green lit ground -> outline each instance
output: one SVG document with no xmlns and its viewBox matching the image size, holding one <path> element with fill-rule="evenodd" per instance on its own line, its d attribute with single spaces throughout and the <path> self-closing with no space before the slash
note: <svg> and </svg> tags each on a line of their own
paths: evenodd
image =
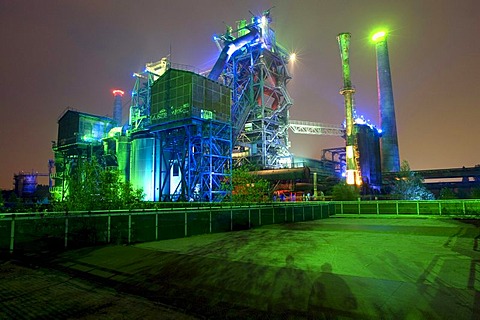
<svg viewBox="0 0 480 320">
<path fill-rule="evenodd" d="M 166 312 L 167 316 L 187 314 L 201 318 L 233 319 L 244 318 L 272 319 L 306 318 L 309 312 L 316 318 L 322 319 L 332 315 L 342 319 L 354 318 L 415 319 L 478 319 L 480 315 L 480 255 L 477 247 L 480 230 L 472 221 L 457 221 L 446 219 L 406 219 L 338 218 L 285 225 L 266 226 L 255 230 L 199 236 L 189 238 L 139 244 L 134 246 L 109 246 L 70 251 L 42 265 L 51 267 L 51 279 L 58 273 L 70 275 L 69 282 L 82 282 L 84 287 L 94 287 L 105 302 L 110 297 L 127 296 L 131 299 L 141 299 L 143 304 L 150 304 L 151 319 Z M 35 297 L 30 294 L 28 301 L 18 305 L 13 299 L 0 299 L 7 316 L 17 315 L 14 311 L 34 309 Z M 13 274 L 0 282 L 0 298 L 23 292 L 9 293 L 5 279 L 13 284 L 22 279 Z M 37 299 L 61 309 L 67 300 L 44 294 Z M 98 302 L 88 317 L 109 316 L 109 309 Z M 175 308 L 159 309 L 158 303 Z M 137 317 L 148 318 L 148 312 Z"/>
</svg>

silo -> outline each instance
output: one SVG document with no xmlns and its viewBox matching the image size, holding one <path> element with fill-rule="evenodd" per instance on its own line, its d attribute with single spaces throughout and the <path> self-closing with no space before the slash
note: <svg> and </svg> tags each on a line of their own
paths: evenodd
<svg viewBox="0 0 480 320">
<path fill-rule="evenodd" d="M 135 189 L 142 189 L 145 195 L 144 201 L 155 201 L 155 176 L 154 172 L 155 166 L 155 140 L 153 136 L 148 134 L 138 134 L 132 137 L 130 159 L 130 182 Z"/>
</svg>

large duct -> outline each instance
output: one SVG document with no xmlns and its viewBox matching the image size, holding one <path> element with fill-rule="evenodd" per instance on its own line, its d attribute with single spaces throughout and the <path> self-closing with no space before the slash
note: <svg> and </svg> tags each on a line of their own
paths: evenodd
<svg viewBox="0 0 480 320">
<path fill-rule="evenodd" d="M 221 52 L 219 57 L 211 71 L 207 77 L 212 80 L 217 81 L 219 77 L 225 66 L 232 56 L 236 51 L 252 41 L 258 36 L 258 32 L 256 28 L 250 28 L 249 30 L 250 32 L 234 40 L 227 43 L 226 44 Z"/>
<path fill-rule="evenodd" d="M 381 147 L 382 172 L 398 172 L 400 169 L 400 164 L 398 144 L 393 92 L 388 51 L 386 32 L 381 32 L 374 35 L 373 39 L 376 43 L 376 61 L 378 100 L 380 122 L 380 126 L 382 130 Z"/>
</svg>

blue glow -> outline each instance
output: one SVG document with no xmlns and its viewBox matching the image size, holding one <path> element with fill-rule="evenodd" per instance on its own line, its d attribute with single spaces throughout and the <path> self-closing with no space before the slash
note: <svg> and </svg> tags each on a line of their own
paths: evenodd
<svg viewBox="0 0 480 320">
<path fill-rule="evenodd" d="M 379 133 L 381 133 L 381 130 L 376 127 L 376 126 L 372 124 L 370 120 L 367 120 L 363 117 L 365 116 L 360 116 L 354 115 L 355 117 L 354 123 L 357 124 L 361 125 L 365 125 L 369 126 L 372 130 L 375 130 Z"/>
<path fill-rule="evenodd" d="M 267 18 L 266 16 L 262 16 L 260 20 L 260 21 L 262 25 L 266 25 L 268 22 Z"/>
</svg>

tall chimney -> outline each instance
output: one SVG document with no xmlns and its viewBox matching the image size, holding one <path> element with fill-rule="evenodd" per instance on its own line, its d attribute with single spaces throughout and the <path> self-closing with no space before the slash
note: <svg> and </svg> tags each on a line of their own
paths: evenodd
<svg viewBox="0 0 480 320">
<path fill-rule="evenodd" d="M 354 184 L 359 185 L 362 183 L 359 169 L 357 165 L 357 150 L 355 143 L 354 122 L 353 118 L 354 114 L 353 95 L 355 94 L 355 90 L 352 85 L 350 74 L 349 49 L 351 34 L 349 33 L 341 33 L 336 37 L 339 45 L 342 67 L 343 87 L 340 91 L 340 94 L 344 96 L 346 123 L 346 183 L 350 185 Z"/>
<path fill-rule="evenodd" d="M 382 172 L 398 172 L 400 169 L 400 164 L 396 122 L 393 92 L 388 51 L 387 42 L 387 36 L 386 32 L 382 31 L 373 35 L 372 39 L 376 45 L 376 53 L 378 102 L 380 119 L 380 126 L 382 130 L 382 137 L 380 141 L 381 147 Z"/>
<path fill-rule="evenodd" d="M 113 113 L 113 118 L 116 122 L 118 126 L 122 126 L 122 98 L 124 94 L 124 91 L 116 89 L 112 91 L 112 92 L 114 96 Z"/>
</svg>

